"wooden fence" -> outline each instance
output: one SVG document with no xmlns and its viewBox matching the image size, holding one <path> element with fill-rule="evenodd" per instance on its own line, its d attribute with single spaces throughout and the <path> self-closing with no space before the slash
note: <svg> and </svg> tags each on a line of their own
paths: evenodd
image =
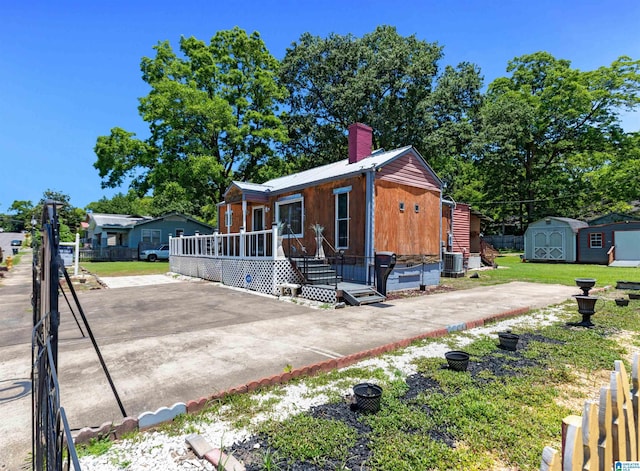
<svg viewBox="0 0 640 471">
<path fill-rule="evenodd" d="M 589 400 L 585 402 L 582 416 L 569 416 L 563 419 L 561 452 L 547 446 L 543 451 L 540 469 L 544 471 L 579 471 L 612 470 L 616 461 L 639 461 L 638 453 L 640 449 L 640 436 L 638 428 L 640 422 L 639 411 L 639 353 L 634 353 L 632 365 L 632 388 L 629 384 L 629 378 L 622 360 L 615 361 L 615 370 L 611 373 L 609 385 L 601 388 L 599 400 Z"/>
</svg>

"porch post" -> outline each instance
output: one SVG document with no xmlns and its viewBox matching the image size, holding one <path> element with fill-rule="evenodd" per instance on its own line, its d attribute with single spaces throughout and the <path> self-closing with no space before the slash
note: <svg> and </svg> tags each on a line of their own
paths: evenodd
<svg viewBox="0 0 640 471">
<path fill-rule="evenodd" d="M 214 256 L 217 258 L 219 256 L 218 237 L 219 234 L 217 230 L 213 232 L 214 244 Z"/>
<path fill-rule="evenodd" d="M 274 260 L 278 258 L 277 255 L 279 243 L 278 238 L 278 226 L 276 222 L 272 223 L 272 257 Z"/>
<path fill-rule="evenodd" d="M 247 227 L 247 223 L 246 219 L 247 215 L 247 203 L 245 199 L 243 194 L 242 207 L 242 227 L 245 228 Z"/>
<path fill-rule="evenodd" d="M 246 256 L 245 249 L 246 242 L 245 239 L 245 228 L 241 226 L 240 231 L 240 257 L 243 258 Z"/>
</svg>

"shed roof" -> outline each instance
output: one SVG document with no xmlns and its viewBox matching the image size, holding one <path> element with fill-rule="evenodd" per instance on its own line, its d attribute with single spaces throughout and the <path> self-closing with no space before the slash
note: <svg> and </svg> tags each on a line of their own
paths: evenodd
<svg viewBox="0 0 640 471">
<path fill-rule="evenodd" d="M 587 227 L 589 224 L 581 220 L 563 217 L 553 217 L 549 216 L 551 217 L 547 217 L 535 222 L 540 223 L 543 221 L 552 220 L 562 222 L 566 224 L 571 228 L 572 232 L 577 233 L 580 228 Z"/>
</svg>

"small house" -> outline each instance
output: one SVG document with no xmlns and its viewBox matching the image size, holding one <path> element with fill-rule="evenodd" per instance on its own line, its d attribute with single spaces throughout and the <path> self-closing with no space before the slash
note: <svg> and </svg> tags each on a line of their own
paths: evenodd
<svg viewBox="0 0 640 471">
<path fill-rule="evenodd" d="M 589 226 L 586 222 L 575 219 L 560 217 L 546 217 L 529 225 L 524 235 L 525 259 L 529 261 L 562 262 L 575 263 L 577 260 L 577 234 L 580 229 Z"/>
<path fill-rule="evenodd" d="M 578 234 L 578 262 L 583 263 L 601 264 L 612 266 L 640 266 L 640 221 L 626 221 L 590 226 L 579 229 Z"/>
</svg>

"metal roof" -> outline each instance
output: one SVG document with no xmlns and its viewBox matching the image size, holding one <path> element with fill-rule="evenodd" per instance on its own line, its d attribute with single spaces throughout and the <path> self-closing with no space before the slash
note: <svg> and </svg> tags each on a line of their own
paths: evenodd
<svg viewBox="0 0 640 471">
<path fill-rule="evenodd" d="M 412 150 L 422 161 L 440 183 L 440 180 L 420 154 L 411 146 L 406 146 L 389 151 L 377 151 L 355 163 L 349 163 L 349 159 L 346 159 L 286 176 L 276 178 L 261 184 L 233 181 L 231 186 L 235 186 L 244 191 L 269 192 L 277 192 L 288 191 L 327 181 L 339 179 L 371 169 L 377 169 L 385 165 Z"/>
<path fill-rule="evenodd" d="M 89 217 L 95 221 L 96 226 L 105 227 L 132 227 L 139 222 L 153 218 L 146 216 L 126 215 L 112 214 L 90 213 Z"/>
</svg>

